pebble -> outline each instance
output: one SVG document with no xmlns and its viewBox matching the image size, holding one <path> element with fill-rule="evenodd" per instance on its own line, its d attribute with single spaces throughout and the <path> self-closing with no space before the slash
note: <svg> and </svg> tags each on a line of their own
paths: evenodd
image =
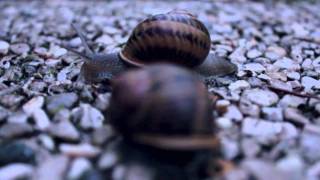
<svg viewBox="0 0 320 180">
<path fill-rule="evenodd" d="M 104 119 L 104 117 L 102 113 L 100 111 L 88 104 L 81 104 L 80 107 L 73 110 L 73 115 L 76 116 L 75 119 L 79 119 L 80 121 L 80 126 L 84 129 L 93 129 L 102 127 Z"/>
<path fill-rule="evenodd" d="M 266 57 L 272 60 L 276 60 L 281 58 L 285 56 L 286 54 L 286 50 L 281 47 L 277 46 L 270 46 L 265 53 L 265 57 Z"/>
<path fill-rule="evenodd" d="M 71 39 L 69 42 L 70 46 L 72 47 L 76 47 L 81 46 L 81 42 L 82 44 L 80 37 L 78 37 Z"/>
<path fill-rule="evenodd" d="M 280 171 L 286 172 L 292 180 L 298 180 L 303 179 L 303 172 L 304 166 L 303 159 L 297 154 L 289 154 L 288 156 L 283 158 L 279 160 L 276 164 L 277 169 L 282 170 Z"/>
<path fill-rule="evenodd" d="M 20 55 L 28 53 L 30 50 L 30 48 L 28 44 L 23 43 L 19 43 L 17 44 L 13 44 L 10 46 L 10 50 L 14 53 Z"/>
<path fill-rule="evenodd" d="M 266 90 L 256 89 L 249 89 L 244 91 L 243 96 L 244 97 L 248 99 L 252 102 L 262 106 L 270 106 L 278 102 L 279 98 L 278 97 L 274 92 Z"/>
<path fill-rule="evenodd" d="M 243 80 L 238 80 L 234 82 L 229 85 L 228 88 L 232 91 L 240 90 L 249 88 L 250 86 L 250 85 L 247 81 Z"/>
<path fill-rule="evenodd" d="M 262 52 L 256 49 L 251 49 L 253 50 L 249 50 L 246 55 L 248 55 L 246 56 L 250 59 L 254 59 L 258 57 L 262 56 Z"/>
<path fill-rule="evenodd" d="M 78 98 L 77 94 L 73 93 L 61 93 L 61 94 L 50 96 L 47 98 L 46 107 L 49 113 L 54 114 L 60 110 L 64 108 L 70 108 L 77 102 Z"/>
<path fill-rule="evenodd" d="M 245 64 L 244 68 L 245 70 L 252 71 L 257 73 L 261 73 L 267 69 L 259 63 L 247 63 L 249 64 Z"/>
<path fill-rule="evenodd" d="M 300 73 L 293 71 L 292 72 L 288 72 L 287 75 L 288 78 L 295 80 L 299 80 L 301 76 L 300 77 Z"/>
<path fill-rule="evenodd" d="M 41 145 L 50 151 L 53 151 L 55 147 L 55 144 L 53 140 L 50 136 L 43 134 L 38 136 L 39 142 Z"/>
<path fill-rule="evenodd" d="M 53 46 L 50 47 L 49 52 L 51 55 L 52 53 L 53 58 L 58 58 L 66 54 L 67 54 L 67 50 L 58 46 L 53 45 Z"/>
<path fill-rule="evenodd" d="M 89 160 L 85 158 L 83 158 L 79 157 L 81 158 L 76 158 L 71 164 L 70 168 L 67 175 L 67 178 L 71 180 L 76 180 L 80 179 L 81 175 L 86 171 L 92 168 L 92 166 Z"/>
<path fill-rule="evenodd" d="M 286 95 L 279 101 L 279 105 L 282 107 L 289 107 L 287 106 L 297 108 L 298 106 L 306 103 L 306 99 L 304 98 L 299 97 L 291 95 Z"/>
<path fill-rule="evenodd" d="M 259 136 L 267 138 L 274 138 L 275 136 L 280 134 L 282 130 L 282 125 L 279 123 L 270 122 L 263 120 L 251 118 L 248 117 L 243 120 L 242 128 L 242 132 L 244 135 L 248 135 L 255 136 L 259 137 Z"/>
<path fill-rule="evenodd" d="M 27 164 L 19 163 L 14 163 L 16 164 L 11 164 L 0 168 L 0 179 L 3 180 L 8 180 L 25 179 L 30 179 L 32 175 L 33 171 L 33 167 L 31 165 Z"/>
<path fill-rule="evenodd" d="M 310 59 L 305 59 L 302 64 L 303 65 L 301 65 L 304 70 L 309 70 L 313 69 L 312 63 L 314 62 Z"/>
<path fill-rule="evenodd" d="M 96 40 L 96 42 L 104 45 L 110 45 L 114 43 L 114 41 L 110 36 L 105 34 L 106 35 L 103 35 Z"/>
<path fill-rule="evenodd" d="M 68 164 L 69 164 L 69 160 L 66 156 L 62 155 L 52 155 L 46 158 L 47 159 L 42 160 L 35 171 L 34 175 L 34 179 L 45 180 L 51 180 L 64 179 L 64 174 L 66 173 Z"/>
<path fill-rule="evenodd" d="M 8 123 L 27 123 L 28 116 L 27 115 L 27 114 L 21 111 L 20 111 L 18 112 L 17 112 L 13 114 L 10 115 L 7 120 Z"/>
<path fill-rule="evenodd" d="M 241 112 L 238 107 L 234 105 L 231 105 L 227 107 L 227 109 L 226 113 L 222 116 L 231 120 L 238 121 L 238 122 L 242 120 L 243 118 L 243 116 Z"/>
<path fill-rule="evenodd" d="M 21 137 L 23 136 L 32 134 L 34 131 L 31 125 L 24 123 L 6 123 L 0 127 L 0 136 L 1 138 L 5 138 L 7 139 Z"/>
<path fill-rule="evenodd" d="M 32 115 L 36 110 L 41 109 L 42 105 L 43 107 L 44 101 L 44 97 L 42 96 L 39 96 L 35 97 L 30 100 L 26 103 L 24 104 L 22 108 L 25 113 L 29 115 Z"/>
<path fill-rule="evenodd" d="M 95 157 L 100 153 L 100 149 L 89 144 L 80 144 L 76 145 L 70 144 L 62 144 L 59 146 L 59 150 L 64 154 L 73 157 Z"/>
<path fill-rule="evenodd" d="M 306 176 L 308 180 L 317 180 L 320 175 L 320 161 L 319 161 L 314 164 L 308 169 L 306 174 L 307 174 Z"/>
<path fill-rule="evenodd" d="M 262 109 L 262 113 L 265 119 L 273 121 L 283 121 L 283 112 L 282 108 L 274 107 L 263 107 Z"/>
<path fill-rule="evenodd" d="M 241 141 L 241 147 L 242 151 L 246 158 L 252 158 L 256 157 L 261 150 L 261 148 L 257 142 L 256 140 L 249 138 L 251 139 L 246 138 Z"/>
<path fill-rule="evenodd" d="M 318 143 L 320 140 L 320 135 L 308 132 L 303 132 L 300 140 L 301 152 L 304 157 L 309 161 L 311 162 L 315 162 L 320 160 L 320 144 Z"/>
<path fill-rule="evenodd" d="M 46 112 L 41 109 L 36 109 L 32 114 L 32 116 L 35 122 L 35 125 L 36 129 L 43 131 L 48 129 L 51 123 L 48 116 L 47 116 Z"/>
<path fill-rule="evenodd" d="M 313 88 L 318 89 L 320 89 L 320 81 L 319 79 L 315 79 L 311 77 L 305 76 L 303 78 L 302 76 L 301 82 L 302 86 L 303 86 L 305 91 L 308 92 L 310 92 Z"/>
<path fill-rule="evenodd" d="M 35 163 L 35 159 L 36 155 L 35 151 L 28 146 L 22 143 L 12 141 L 8 143 L 4 143 L 0 144 L 0 167 L 3 166 L 14 163 L 24 163 L 31 164 Z"/>
<path fill-rule="evenodd" d="M 119 160 L 119 156 L 116 152 L 111 150 L 107 150 L 107 151 L 103 153 L 99 159 L 98 164 L 99 169 L 106 170 L 111 168 L 114 167 Z"/>
<path fill-rule="evenodd" d="M 278 170 L 272 163 L 268 161 L 264 161 L 256 159 L 248 159 L 250 160 L 245 160 L 245 161 L 241 163 L 241 167 L 242 167 L 250 172 L 253 176 L 253 178 L 261 180 L 271 180 L 269 179 L 276 180 L 290 180 L 290 177 L 286 176 L 288 175 L 282 171 Z"/>
<path fill-rule="evenodd" d="M 70 141 L 75 141 L 79 140 L 80 136 L 79 132 L 77 130 L 73 125 L 73 124 L 66 120 L 64 121 L 62 121 L 55 124 L 51 124 L 48 130 L 48 133 L 53 136 L 59 138 L 63 140 Z"/>
<path fill-rule="evenodd" d="M 302 125 L 310 123 L 309 119 L 304 116 L 298 109 L 287 107 L 289 108 L 285 108 L 284 113 L 284 115 L 285 119 L 294 123 L 302 124 Z"/>
<path fill-rule="evenodd" d="M 273 65 L 280 68 L 294 71 L 299 70 L 300 70 L 301 67 L 300 67 L 299 63 L 292 60 L 293 59 L 286 58 L 282 58 L 278 60 L 277 60 Z"/>
<path fill-rule="evenodd" d="M 8 45 L 10 44 L 5 41 L 0 40 L 0 54 L 6 55 L 8 53 L 10 45 Z"/>
<path fill-rule="evenodd" d="M 221 146 L 224 158 L 230 160 L 236 157 L 240 152 L 240 151 L 237 141 L 232 140 L 228 139 L 221 139 Z"/>
</svg>

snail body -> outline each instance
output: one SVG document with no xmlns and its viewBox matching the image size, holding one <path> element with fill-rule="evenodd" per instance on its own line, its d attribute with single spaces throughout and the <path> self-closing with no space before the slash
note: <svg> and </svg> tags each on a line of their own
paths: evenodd
<svg viewBox="0 0 320 180">
<path fill-rule="evenodd" d="M 212 148 L 215 147 L 217 142 L 214 133 L 214 126 L 212 116 L 212 112 L 207 90 L 202 82 L 195 76 L 186 69 L 177 66 L 169 65 L 151 65 L 141 69 L 132 70 L 120 75 L 112 80 L 113 92 L 108 110 L 106 111 L 106 115 L 109 119 L 111 124 L 125 139 L 147 145 L 159 148 L 173 150 L 188 150 Z"/>
<path fill-rule="evenodd" d="M 120 52 L 104 54 L 93 53 L 87 44 L 84 36 L 78 26 L 72 25 L 80 37 L 85 49 L 85 54 L 78 52 L 66 47 L 69 50 L 78 54 L 86 59 L 81 69 L 81 72 L 87 82 L 94 82 L 106 79 L 112 79 L 112 77 L 132 67 L 141 67 L 155 63 L 163 62 L 175 64 L 190 68 L 194 68 L 198 73 L 204 76 L 223 75 L 232 73 L 237 70 L 235 65 L 226 60 L 209 54 L 211 41 L 209 32 L 203 24 L 192 15 L 183 11 L 173 11 L 168 13 L 155 15 L 148 18 L 138 24 L 131 34 L 126 43 Z"/>
</svg>

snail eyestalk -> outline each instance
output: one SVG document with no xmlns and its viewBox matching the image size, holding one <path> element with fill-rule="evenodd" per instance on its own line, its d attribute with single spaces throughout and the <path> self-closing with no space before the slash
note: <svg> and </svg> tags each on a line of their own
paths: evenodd
<svg viewBox="0 0 320 180">
<path fill-rule="evenodd" d="M 93 54 L 93 52 L 90 48 L 83 33 L 81 29 L 77 24 L 73 23 L 71 24 L 73 28 L 76 32 L 80 38 L 83 46 L 84 46 L 86 55 Z"/>
</svg>

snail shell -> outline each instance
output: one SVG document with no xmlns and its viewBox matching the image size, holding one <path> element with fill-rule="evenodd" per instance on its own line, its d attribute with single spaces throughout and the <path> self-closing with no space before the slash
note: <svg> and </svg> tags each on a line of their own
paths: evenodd
<svg viewBox="0 0 320 180">
<path fill-rule="evenodd" d="M 213 133 L 214 127 L 210 103 L 208 99 L 208 92 L 202 82 L 190 72 L 183 68 L 171 65 L 150 65 L 142 69 L 138 69 L 126 72 L 118 77 L 112 82 L 113 88 L 113 93 L 110 102 L 109 108 L 106 116 L 110 118 L 110 122 L 117 131 L 126 139 L 132 140 L 140 143 L 167 149 L 192 149 L 211 148 L 215 147 L 217 142 Z"/>
<path fill-rule="evenodd" d="M 173 11 L 169 13 L 155 15 L 139 23 L 133 31 L 124 47 L 120 53 L 120 57 L 129 64 L 137 66 L 144 66 L 142 65 L 158 62 L 169 62 L 189 67 L 193 67 L 199 65 L 204 61 L 208 54 L 210 49 L 210 36 L 208 31 L 204 25 L 192 15 L 182 12 Z"/>
</svg>

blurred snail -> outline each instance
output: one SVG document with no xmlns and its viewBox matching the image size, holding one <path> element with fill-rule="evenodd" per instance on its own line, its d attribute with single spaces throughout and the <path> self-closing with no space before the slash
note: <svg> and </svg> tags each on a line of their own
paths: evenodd
<svg viewBox="0 0 320 180">
<path fill-rule="evenodd" d="M 141 69 L 130 70 L 118 76 L 111 81 L 114 90 L 110 100 L 110 104 L 106 114 L 111 124 L 126 140 L 161 149 L 170 150 L 178 150 L 189 151 L 205 149 L 212 149 L 216 148 L 218 142 L 214 133 L 214 122 L 212 116 L 212 111 L 208 96 L 207 90 L 203 83 L 193 74 L 186 69 L 174 65 L 164 64 L 158 64 L 145 67 Z"/>
<path fill-rule="evenodd" d="M 209 52 L 211 43 L 209 33 L 205 26 L 193 15 L 184 11 L 172 11 L 165 14 L 160 14 L 149 17 L 137 25 L 134 29 L 123 48 L 119 52 L 107 54 L 95 53 L 90 49 L 81 30 L 77 25 L 73 24 L 73 27 L 81 39 L 82 43 L 85 48 L 85 53 L 78 52 L 68 47 L 64 46 L 67 49 L 83 57 L 85 61 L 81 69 L 81 73 L 87 82 L 97 82 L 105 79 L 109 79 L 131 67 L 141 67 L 158 62 L 166 62 L 180 65 L 185 67 L 192 68 L 197 72 L 204 76 L 223 75 L 232 73 L 236 70 L 236 66 L 225 59 L 215 56 Z"/>
</svg>

